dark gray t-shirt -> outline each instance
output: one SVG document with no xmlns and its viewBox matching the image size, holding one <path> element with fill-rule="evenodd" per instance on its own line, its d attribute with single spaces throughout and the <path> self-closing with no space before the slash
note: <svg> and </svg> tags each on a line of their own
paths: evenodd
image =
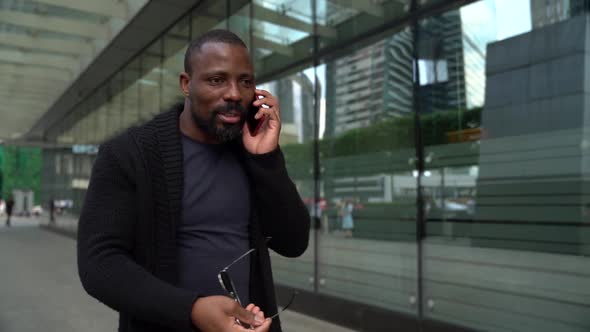
<svg viewBox="0 0 590 332">
<path fill-rule="evenodd" d="M 197 291 L 204 296 L 213 295 L 227 295 L 219 283 L 217 276 L 218 272 L 249 249 L 249 237 L 248 228 L 250 212 L 250 196 L 248 179 L 240 163 L 229 146 L 222 144 L 214 145 L 197 142 L 183 135 L 182 140 L 184 159 L 184 190 L 182 204 L 181 220 L 177 228 L 177 243 L 179 263 L 179 283 L 180 287 Z M 249 277 L 250 267 L 249 256 L 229 268 L 229 273 L 236 286 L 236 290 L 244 306 L 249 303 Z"/>
</svg>

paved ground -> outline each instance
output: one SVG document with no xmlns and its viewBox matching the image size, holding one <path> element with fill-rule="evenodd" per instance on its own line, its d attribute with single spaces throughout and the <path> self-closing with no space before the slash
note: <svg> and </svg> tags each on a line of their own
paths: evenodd
<svg viewBox="0 0 590 332">
<path fill-rule="evenodd" d="M 5 332 L 53 331 L 72 332 L 116 331 L 116 313 L 89 297 L 81 287 L 76 268 L 75 240 L 39 228 L 40 219 L 14 218 L 12 227 L 6 228 L 3 216 L 0 220 L 0 331 Z M 287 310 L 282 315 L 284 331 L 313 332 L 352 332 L 347 329 Z"/>
</svg>

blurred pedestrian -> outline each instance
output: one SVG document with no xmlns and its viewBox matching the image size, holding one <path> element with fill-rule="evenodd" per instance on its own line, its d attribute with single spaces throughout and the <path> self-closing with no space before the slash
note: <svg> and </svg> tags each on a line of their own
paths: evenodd
<svg viewBox="0 0 590 332">
<path fill-rule="evenodd" d="M 55 199 L 52 197 L 49 202 L 50 219 L 50 223 L 53 224 L 55 224 Z"/>
<path fill-rule="evenodd" d="M 353 200 L 345 200 L 342 206 L 342 213 L 341 211 L 342 219 L 342 228 L 344 232 L 345 237 L 352 237 L 353 233 L 354 225 L 353 215 L 352 214 L 354 209 L 354 205 L 352 201 Z"/>
<path fill-rule="evenodd" d="M 8 199 L 8 200 L 6 203 L 6 211 L 7 217 L 6 222 L 6 226 L 9 227 L 11 226 L 11 217 L 13 210 L 13 209 L 15 203 L 12 197 Z"/>
</svg>

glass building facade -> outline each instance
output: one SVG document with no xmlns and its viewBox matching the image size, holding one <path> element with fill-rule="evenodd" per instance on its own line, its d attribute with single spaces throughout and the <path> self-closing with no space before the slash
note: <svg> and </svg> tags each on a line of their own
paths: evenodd
<svg viewBox="0 0 590 332">
<path fill-rule="evenodd" d="M 202 1 L 197 5 L 67 113 L 66 117 L 47 132 L 46 139 L 61 148 L 44 148 L 44 196 L 72 200 L 76 212 L 82 203 L 97 145 L 130 126 L 141 124 L 182 98 L 178 82 L 188 41 L 213 28 L 226 28 L 238 34 L 248 44 L 256 70 L 257 86 L 277 95 L 281 105 L 283 127 L 281 141 L 290 174 L 315 221 L 308 252 L 296 260 L 272 256 L 280 303 L 293 287 L 300 291 L 293 308 L 361 331 L 461 331 L 590 331 L 590 76 L 590 1 L 581 0 L 452 1 L 432 0 L 302 0 Z"/>
</svg>

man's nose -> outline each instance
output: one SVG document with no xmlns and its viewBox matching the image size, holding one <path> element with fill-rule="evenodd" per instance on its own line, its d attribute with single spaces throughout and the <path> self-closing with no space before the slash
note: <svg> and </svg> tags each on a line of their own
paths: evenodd
<svg viewBox="0 0 590 332">
<path fill-rule="evenodd" d="M 242 100 L 241 95 L 239 87 L 237 83 L 230 83 L 225 93 L 224 98 L 227 101 L 233 101 L 238 102 Z"/>
</svg>

